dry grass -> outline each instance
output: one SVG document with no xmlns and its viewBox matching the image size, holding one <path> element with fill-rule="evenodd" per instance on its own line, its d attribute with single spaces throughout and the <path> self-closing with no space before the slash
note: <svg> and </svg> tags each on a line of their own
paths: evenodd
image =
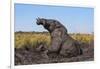
<svg viewBox="0 0 100 69">
<path fill-rule="evenodd" d="M 15 48 L 20 48 L 25 46 L 29 46 L 36 47 L 39 43 L 43 43 L 47 45 L 48 46 L 50 46 L 50 41 L 51 43 L 50 38 L 50 34 L 48 33 L 42 33 L 28 32 L 16 32 L 15 35 Z M 92 39 L 93 41 L 93 35 L 87 34 L 71 34 L 72 38 L 73 38 L 78 41 L 85 43 L 90 43 L 91 41 Z"/>
<path fill-rule="evenodd" d="M 33 47 L 38 45 L 40 43 L 45 43 L 48 47 L 50 44 L 50 38 L 49 34 L 37 33 L 15 33 L 15 47 L 18 48 L 25 46 L 29 45 L 27 46 L 33 46 Z"/>
</svg>

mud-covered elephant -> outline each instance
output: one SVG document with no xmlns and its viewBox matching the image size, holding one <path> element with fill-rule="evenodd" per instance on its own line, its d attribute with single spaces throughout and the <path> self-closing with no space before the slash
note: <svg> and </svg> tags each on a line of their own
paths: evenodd
<svg viewBox="0 0 100 69">
<path fill-rule="evenodd" d="M 63 26 L 65 25 L 62 25 L 59 21 L 52 19 L 38 18 L 37 17 L 37 22 L 36 20 L 37 25 L 42 25 L 45 29 L 49 31 L 51 38 L 51 45 L 48 49 L 48 52 L 46 53 L 57 53 L 64 56 L 69 57 L 78 56 L 76 55 L 81 55 L 82 53 L 82 51 L 79 44 L 78 43 L 78 42 L 68 35 L 67 29 Z"/>
</svg>

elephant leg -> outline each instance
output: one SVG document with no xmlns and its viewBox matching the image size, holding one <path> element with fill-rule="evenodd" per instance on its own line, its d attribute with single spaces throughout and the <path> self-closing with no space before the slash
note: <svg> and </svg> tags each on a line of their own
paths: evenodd
<svg viewBox="0 0 100 69">
<path fill-rule="evenodd" d="M 71 57 L 79 55 L 78 54 L 78 52 L 74 44 L 70 42 L 71 43 L 64 43 L 60 51 L 60 54 L 66 57 Z"/>
<path fill-rule="evenodd" d="M 54 40 L 53 38 L 50 48 L 49 46 L 49 51 L 52 52 L 58 52 L 59 49 L 61 44 L 61 40 L 58 39 L 60 38 L 55 38 Z"/>
</svg>

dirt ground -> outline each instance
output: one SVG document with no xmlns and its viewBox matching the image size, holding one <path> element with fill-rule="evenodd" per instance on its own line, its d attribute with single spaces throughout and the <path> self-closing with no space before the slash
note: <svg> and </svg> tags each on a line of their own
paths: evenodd
<svg viewBox="0 0 100 69">
<path fill-rule="evenodd" d="M 56 63 L 69 62 L 73 62 L 88 61 L 93 61 L 94 59 L 94 42 L 92 42 L 89 44 L 82 43 L 81 45 L 82 51 L 83 49 L 83 54 L 76 57 L 67 58 L 67 57 L 60 56 L 56 54 L 53 54 L 49 55 L 49 59 L 46 59 L 44 56 L 43 52 L 42 51 L 40 52 L 35 50 L 37 49 L 30 47 L 18 48 L 20 49 L 15 48 L 15 65 L 24 65 L 37 64 L 41 64 L 52 63 Z"/>
</svg>

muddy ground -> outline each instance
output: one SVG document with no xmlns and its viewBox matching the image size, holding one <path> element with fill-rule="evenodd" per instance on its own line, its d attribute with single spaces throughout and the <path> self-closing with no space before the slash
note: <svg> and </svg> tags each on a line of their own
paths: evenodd
<svg viewBox="0 0 100 69">
<path fill-rule="evenodd" d="M 73 57 L 69 58 L 65 57 L 55 54 L 53 54 L 49 55 L 49 59 L 45 58 L 44 55 L 43 51 L 36 51 L 36 49 L 29 46 L 30 47 L 18 48 L 20 49 L 15 48 L 15 65 L 25 65 L 36 64 L 40 64 L 53 63 L 57 63 L 68 62 L 72 62 L 87 61 L 93 61 L 94 59 L 94 42 L 93 41 L 89 44 L 82 43 L 81 45 L 82 51 L 83 49 L 83 54 L 76 57 Z"/>
</svg>

